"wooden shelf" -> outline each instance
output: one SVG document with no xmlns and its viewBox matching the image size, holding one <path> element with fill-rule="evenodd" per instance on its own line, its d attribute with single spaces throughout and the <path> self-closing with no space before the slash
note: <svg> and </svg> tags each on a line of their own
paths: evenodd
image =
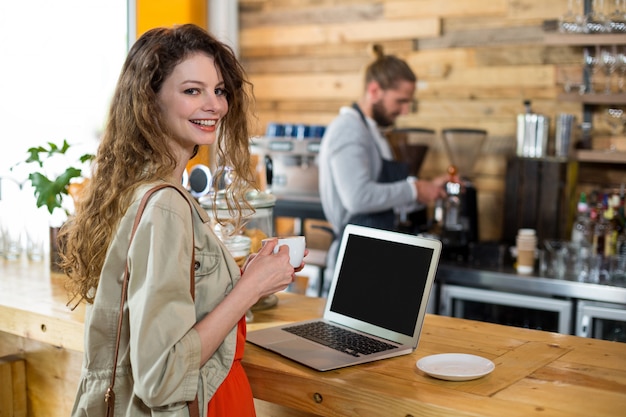
<svg viewBox="0 0 626 417">
<path fill-rule="evenodd" d="M 615 105 L 626 104 L 626 93 L 612 94 L 588 94 L 568 93 L 564 93 L 558 95 L 558 100 L 562 101 L 577 102 L 585 104 L 606 105 Z"/>
<path fill-rule="evenodd" d="M 568 34 L 558 33 L 546 33 L 544 36 L 544 43 L 548 45 L 578 45 L 582 46 L 605 45 L 626 45 L 626 34 L 618 34 L 614 33 L 608 34 Z"/>
<path fill-rule="evenodd" d="M 576 159 L 580 162 L 612 163 L 619 164 L 626 164 L 626 152 L 595 150 L 577 150 L 575 155 Z"/>
</svg>

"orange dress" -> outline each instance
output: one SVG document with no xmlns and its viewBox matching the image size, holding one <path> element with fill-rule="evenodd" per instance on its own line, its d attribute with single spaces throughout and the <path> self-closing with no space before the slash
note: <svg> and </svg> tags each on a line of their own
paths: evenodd
<svg viewBox="0 0 626 417">
<path fill-rule="evenodd" d="M 254 417 L 256 416 L 251 388 L 243 367 L 241 361 L 243 356 L 246 337 L 246 322 L 244 315 L 238 324 L 236 350 L 233 364 L 228 374 L 209 402 L 207 417 Z"/>
</svg>

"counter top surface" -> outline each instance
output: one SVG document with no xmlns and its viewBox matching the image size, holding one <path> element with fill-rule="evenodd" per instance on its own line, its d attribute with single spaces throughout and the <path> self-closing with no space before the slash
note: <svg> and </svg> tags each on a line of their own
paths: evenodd
<svg viewBox="0 0 626 417">
<path fill-rule="evenodd" d="M 8 261 L 0 258 L 0 330 L 9 333 L 57 346 L 79 351 L 83 351 L 84 304 L 79 305 L 73 312 L 67 305 L 69 298 L 65 288 L 65 274 L 51 273 L 46 262 L 30 262 L 24 259 L 15 261 Z"/>
<path fill-rule="evenodd" d="M 626 344 L 432 315 L 427 315 L 418 348 L 414 353 L 399 357 L 327 372 L 317 372 L 253 345 L 247 344 L 244 363 L 255 397 L 268 401 L 322 416 L 401 416 L 610 416 L 622 415 L 626 407 Z M 81 351 L 84 311 L 82 307 L 73 312 L 66 307 L 67 297 L 63 288 L 63 276 L 49 273 L 43 264 L 0 262 L 0 331 L 38 340 L 57 346 Z M 497 365 L 491 374 L 473 381 L 453 382 L 431 378 L 416 368 L 416 361 L 428 355 L 452 352 L 474 354 L 491 360 Z M 279 292 L 279 302 L 276 308 L 255 312 L 255 321 L 249 324 L 249 329 L 321 316 L 326 300 Z"/>
<path fill-rule="evenodd" d="M 244 364 L 254 390 L 255 397 L 325 416 L 504 416 L 619 416 L 626 407 L 626 344 L 432 315 L 427 315 L 418 349 L 409 355 L 327 372 L 317 372 L 250 344 L 246 348 Z M 416 361 L 428 355 L 453 352 L 478 355 L 493 361 L 497 367 L 491 374 L 473 381 L 453 382 L 431 378 L 416 368 Z M 249 325 L 250 329 L 286 322 L 322 316 L 324 299 L 305 298 L 291 294 L 281 294 L 279 307 L 254 316 L 256 322 Z"/>
<path fill-rule="evenodd" d="M 437 274 L 437 280 L 456 284 L 482 287 L 499 290 L 562 297 L 604 302 L 626 304 L 626 283 L 622 282 L 617 283 L 598 283 L 582 282 L 572 278 L 565 278 L 561 279 L 536 275 L 520 275 L 513 268 L 475 267 L 461 264 L 447 263 L 440 263 Z"/>
</svg>

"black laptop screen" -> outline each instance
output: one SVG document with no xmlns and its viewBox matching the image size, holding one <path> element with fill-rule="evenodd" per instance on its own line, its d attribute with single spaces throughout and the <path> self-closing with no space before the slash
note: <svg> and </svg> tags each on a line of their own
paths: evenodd
<svg viewBox="0 0 626 417">
<path fill-rule="evenodd" d="M 368 237 L 349 234 L 346 246 L 330 310 L 374 325 L 407 335 L 412 336 L 419 313 L 419 307 L 422 300 L 433 254 L 433 249 Z"/>
</svg>

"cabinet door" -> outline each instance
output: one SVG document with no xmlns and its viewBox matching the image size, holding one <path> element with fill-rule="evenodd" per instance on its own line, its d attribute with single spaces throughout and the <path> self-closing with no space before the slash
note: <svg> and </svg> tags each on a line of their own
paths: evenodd
<svg viewBox="0 0 626 417">
<path fill-rule="evenodd" d="M 449 316 L 513 326 L 558 332 L 564 334 L 570 334 L 572 323 L 572 301 L 555 299 L 548 297 L 530 295 L 452 285 L 441 285 L 439 314 Z"/>
<path fill-rule="evenodd" d="M 590 337 L 614 341 L 626 342 L 626 306 L 621 304 L 603 303 L 584 301 L 578 301 L 577 308 L 577 316 L 575 334 L 582 337 Z"/>
<path fill-rule="evenodd" d="M 577 162 L 513 157 L 507 163 L 503 234 L 504 242 L 514 242 L 519 228 L 531 228 L 536 229 L 540 246 L 545 239 L 569 239 L 572 216 L 570 203 L 576 180 Z"/>
</svg>

